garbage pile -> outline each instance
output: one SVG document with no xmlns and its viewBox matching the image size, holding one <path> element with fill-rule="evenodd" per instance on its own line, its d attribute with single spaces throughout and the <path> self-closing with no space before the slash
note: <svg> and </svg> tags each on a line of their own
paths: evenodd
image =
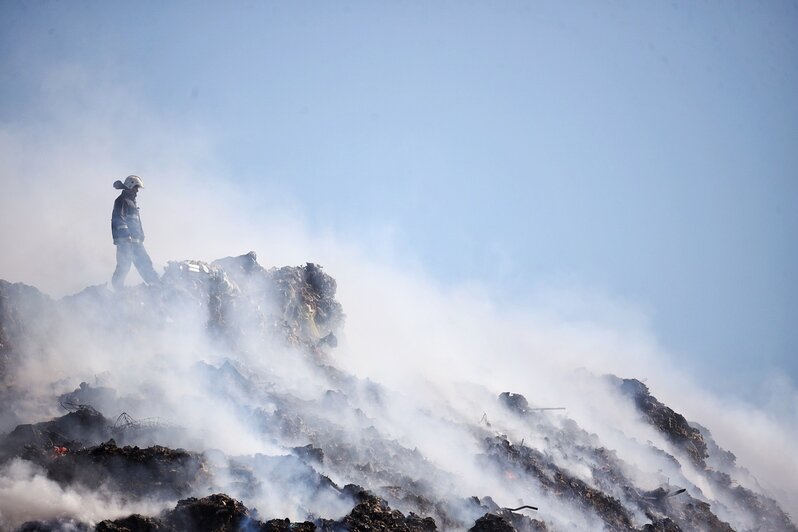
<svg viewBox="0 0 798 532">
<path fill-rule="evenodd" d="M 644 417 L 673 443 L 683 449 L 689 456 L 696 466 L 702 468 L 706 467 L 707 449 L 700 431 L 690 426 L 682 415 L 677 413 L 650 395 L 648 388 L 645 384 L 635 379 L 620 379 L 614 376 L 606 377 L 614 384 L 619 387 L 622 392 L 632 398 L 637 408 Z"/>
<path fill-rule="evenodd" d="M 736 458 L 734 454 L 720 448 L 713 439 L 708 429 L 694 423 L 688 423 L 684 417 L 659 401 L 651 395 L 646 385 L 635 379 L 620 379 L 614 376 L 606 376 L 614 385 L 619 386 L 622 392 L 631 397 L 642 416 L 674 444 L 683 450 L 697 468 L 703 471 L 708 482 L 717 493 L 721 494 L 733 505 L 746 508 L 759 530 L 791 530 L 795 529 L 788 515 L 781 509 L 776 501 L 735 483 L 730 475 L 717 469 L 726 468 L 733 471 L 736 467 Z M 682 522 L 695 520 L 697 516 L 705 520 L 711 514 L 710 505 L 701 501 L 696 501 L 685 509 L 686 515 L 682 515 Z M 712 465 L 708 465 L 707 460 L 712 461 Z M 723 528 L 716 525 L 718 531 Z"/>
<path fill-rule="evenodd" d="M 193 260 L 169 262 L 159 286 L 135 286 L 117 294 L 100 285 L 56 301 L 29 286 L 0 282 L 0 530 L 35 531 L 390 531 L 470 530 L 479 532 L 589 530 L 665 532 L 753 530 L 798 531 L 779 504 L 746 479 L 733 454 L 719 447 L 705 427 L 691 423 L 655 398 L 640 380 L 595 376 L 595 383 L 613 389 L 638 417 L 632 420 L 660 433 L 665 444 L 625 437 L 623 446 L 612 447 L 581 427 L 563 407 L 536 408 L 530 394 L 492 391 L 477 385 L 466 395 L 451 394 L 445 401 L 429 402 L 415 390 L 394 390 L 339 369 L 332 356 L 345 320 L 335 280 L 315 264 L 266 269 L 252 252 L 207 263 Z M 102 504 L 21 510 L 3 504 L 3 496 L 35 485 L 52 485 L 76 498 L 82 494 L 114 495 Z M 37 478 L 13 478 L 12 464 L 29 463 Z M 136 513 L 134 503 L 147 503 L 158 509 Z"/>
<path fill-rule="evenodd" d="M 515 514 L 510 518 L 492 513 L 487 513 L 476 521 L 473 527 L 469 529 L 469 532 L 512 532 L 516 531 L 523 532 L 546 532 L 548 529 L 544 523 L 521 515 Z"/>
<path fill-rule="evenodd" d="M 203 267 L 208 269 L 208 277 L 220 279 L 213 284 L 222 285 L 222 289 L 210 290 L 212 296 L 220 301 L 212 308 L 219 308 L 217 321 L 223 321 L 222 301 L 233 299 L 229 285 L 231 281 L 235 283 L 236 291 L 240 288 L 249 300 L 248 310 L 257 315 L 264 327 L 277 331 L 290 343 L 312 349 L 324 338 L 334 338 L 336 333 L 343 325 L 345 317 L 341 305 L 335 298 L 337 287 L 336 281 L 322 270 L 321 266 L 309 262 L 302 266 L 265 269 L 258 264 L 255 252 L 250 252 L 244 255 L 219 259 Z"/>
<path fill-rule="evenodd" d="M 344 496 L 353 496 L 359 501 L 349 514 L 338 520 L 320 519 L 315 522 L 292 522 L 288 519 L 260 520 L 257 511 L 251 511 L 239 501 L 224 494 L 215 494 L 201 498 L 192 497 L 178 501 L 174 509 L 165 512 L 159 517 L 147 517 L 136 514 L 113 520 L 105 520 L 92 527 L 84 523 L 49 521 L 27 522 L 19 528 L 19 532 L 54 532 L 68 526 L 72 530 L 94 530 L 98 532 L 173 532 L 196 531 L 222 532 L 233 531 L 268 532 L 341 532 L 357 530 L 415 532 L 427 532 L 437 530 L 434 521 L 411 514 L 407 516 L 396 510 L 392 510 L 383 500 L 355 485 L 348 485 L 343 488 Z"/>
<path fill-rule="evenodd" d="M 115 440 L 111 438 L 112 426 L 109 420 L 91 407 L 84 407 L 51 421 L 20 425 L 0 441 L 0 463 L 16 458 L 22 458 L 42 468 L 49 478 L 64 486 L 77 485 L 90 489 L 111 488 L 116 492 L 134 497 L 180 497 L 201 483 L 206 467 L 201 454 L 178 449 L 174 450 L 161 446 L 142 448 L 135 446 L 118 447 Z"/>
</svg>

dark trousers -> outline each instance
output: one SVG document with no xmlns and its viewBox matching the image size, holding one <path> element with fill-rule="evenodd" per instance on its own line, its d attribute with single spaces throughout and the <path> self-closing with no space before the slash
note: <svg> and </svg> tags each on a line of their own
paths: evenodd
<svg viewBox="0 0 798 532">
<path fill-rule="evenodd" d="M 117 265 L 112 278 L 112 284 L 114 289 L 118 290 L 124 287 L 124 281 L 130 269 L 132 263 L 135 265 L 137 270 L 144 281 L 148 284 L 158 283 L 159 277 L 154 269 L 150 258 L 141 242 L 133 242 L 121 241 L 116 244 L 117 248 L 116 251 Z"/>
</svg>

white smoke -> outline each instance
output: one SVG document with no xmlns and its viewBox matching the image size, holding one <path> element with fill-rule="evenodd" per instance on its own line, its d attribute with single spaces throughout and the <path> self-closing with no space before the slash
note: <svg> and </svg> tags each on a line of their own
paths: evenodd
<svg viewBox="0 0 798 532">
<path fill-rule="evenodd" d="M 659 345 L 643 314 L 624 303 L 601 301 L 598 310 L 588 308 L 580 319 L 565 318 L 551 302 L 569 299 L 574 294 L 548 293 L 537 307 L 499 305 L 480 287 L 442 287 L 410 260 L 393 256 L 389 243 L 377 257 L 355 237 L 306 226 L 294 200 L 263 189 L 241 189 L 213 156 L 213 137 L 209 132 L 154 117 L 117 86 L 92 87 L 90 74 L 74 67 L 53 71 L 46 81 L 53 88 L 40 118 L 27 124 L 0 124 L 0 217 L 0 278 L 32 284 L 57 297 L 109 280 L 114 263 L 109 223 L 114 181 L 132 172 L 142 176 L 146 187 L 139 197 L 148 248 L 158 269 L 171 259 L 210 259 L 256 250 L 264 267 L 317 262 L 336 278 L 348 323 L 333 362 L 344 370 L 388 389 L 383 404 L 368 402 L 366 392 L 356 405 L 369 417 L 364 423 L 332 408 L 320 412 L 346 429 L 342 438 L 357 445 L 368 425 L 423 455 L 437 471 L 413 471 L 441 493 L 500 497 L 506 505 L 541 501 L 541 517 L 559 525 L 591 529 L 596 516 L 581 515 L 535 485 L 520 493 L 508 489 L 500 476 L 487 474 L 474 459 L 479 450 L 471 432 L 483 415 L 515 441 L 535 442 L 536 436 L 492 402 L 503 391 L 522 393 L 538 407 L 567 407 L 566 415 L 630 463 L 629 476 L 651 489 L 668 479 L 710 491 L 699 473 L 671 468 L 646 444 L 678 454 L 654 429 L 638 420 L 633 408 L 589 376 L 607 373 L 644 379 L 659 400 L 708 427 L 722 447 L 733 450 L 752 478 L 739 471 L 735 480 L 757 491 L 756 481 L 794 514 L 798 514 L 798 461 L 790 450 L 798 439 L 794 414 L 796 392 L 782 381 L 770 413 L 738 401 L 711 395 L 696 377 L 681 373 Z M 267 439 L 245 414 L 259 405 L 257 395 L 233 399 L 202 381 L 196 363 L 221 364 L 229 354 L 209 344 L 201 331 L 204 317 L 187 309 L 184 324 L 137 337 L 142 343 L 128 343 L 124 324 L 102 331 L 60 326 L 56 335 L 39 338 L 37 356 L 27 359 L 18 376 L 31 395 L 18 413 L 33 422 L 56 415 L 55 405 L 43 401 L 106 372 L 121 396 L 140 399 L 141 416 L 159 415 L 187 428 L 189 439 L 231 455 L 286 454 L 286 446 Z M 8 523 L 67 515 L 89 521 L 132 513 L 131 506 L 93 494 L 60 488 L 23 462 L 14 461 L 0 475 L 0 512 Z M 293 352 L 254 345 L 237 357 L 257 375 L 269 375 L 262 384 L 316 403 L 332 385 Z M 263 512 L 303 519 L 302 508 L 337 518 L 347 509 L 303 491 L 287 504 L 270 497 L 269 467 L 260 465 L 264 486 L 254 500 Z M 583 464 L 570 462 L 566 451 L 555 459 L 576 477 L 591 480 Z M 23 504 L 26 495 L 40 491 L 45 495 L 36 506 Z M 330 478 L 344 483 L 347 470 L 329 470 Z M 552 413 L 555 425 L 566 418 Z"/>
<path fill-rule="evenodd" d="M 55 519 L 67 516 L 86 523 L 94 523 L 107 519 L 114 519 L 136 513 L 147 515 L 156 515 L 166 507 L 166 503 L 145 501 L 126 501 L 104 490 L 94 491 L 66 488 L 47 478 L 47 474 L 32 463 L 19 459 L 14 459 L 0 468 L 0 529 L 12 530 L 26 521 Z"/>
</svg>

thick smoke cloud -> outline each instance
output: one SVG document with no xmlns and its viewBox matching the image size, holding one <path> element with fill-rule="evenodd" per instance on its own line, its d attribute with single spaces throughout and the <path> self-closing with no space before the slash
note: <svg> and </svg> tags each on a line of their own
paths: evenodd
<svg viewBox="0 0 798 532">
<path fill-rule="evenodd" d="M 0 528 L 16 526 L 26 521 L 35 519 L 42 520 L 54 519 L 67 515 L 84 522 L 95 522 L 105 519 L 125 516 L 134 513 L 150 514 L 157 513 L 163 509 L 163 505 L 152 502 L 128 502 L 120 500 L 110 493 L 82 491 L 62 488 L 59 484 L 47 478 L 46 474 L 28 462 L 21 460 L 14 460 L 0 469 Z"/>
<path fill-rule="evenodd" d="M 542 407 L 568 407 L 568 416 L 606 441 L 622 445 L 624 440 L 614 437 L 618 430 L 643 442 L 662 440 L 648 425 L 628 422 L 636 416 L 619 410 L 620 399 L 580 377 L 580 368 L 592 374 L 608 373 L 645 379 L 658 398 L 688 418 L 707 424 L 722 447 L 734 450 L 741 464 L 751 470 L 760 484 L 768 488 L 794 513 L 798 499 L 798 485 L 794 480 L 798 465 L 788 449 L 798 438 L 798 432 L 791 417 L 774 414 L 794 401 L 795 391 L 782 389 L 771 413 L 727 397 L 718 397 L 705 390 L 700 381 L 713 376 L 690 376 L 673 367 L 669 354 L 659 347 L 651 331 L 634 327 L 641 322 L 633 319 L 631 328 L 623 327 L 611 316 L 606 326 L 606 315 L 593 314 L 593 321 L 569 321 L 544 309 L 497 308 L 487 299 L 440 289 L 399 272 L 393 278 L 382 268 L 356 278 L 341 278 L 342 298 L 351 314 L 346 327 L 350 350 L 343 363 L 353 372 L 371 375 L 402 389 L 416 378 L 478 382 L 493 390 L 509 389 L 526 394 Z M 387 308 L 381 313 L 367 312 L 371 306 L 365 294 L 380 292 Z M 346 297 L 348 290 L 363 290 L 358 296 Z M 385 345 L 375 356 L 374 344 Z M 481 413 L 475 409 L 470 415 L 478 417 Z M 652 457 L 640 456 L 642 462 Z M 401 359 L 400 369 L 394 364 Z M 669 447 L 664 441 L 659 448 Z"/>
<path fill-rule="evenodd" d="M 0 198 L 0 278 L 33 284 L 56 298 L 108 280 L 115 264 L 109 226 L 113 181 L 133 172 L 144 177 L 146 188 L 139 197 L 149 250 L 159 270 L 170 259 L 214 259 L 255 249 L 265 266 L 319 262 L 338 280 L 339 298 L 349 318 L 334 362 L 347 371 L 385 386 L 393 395 L 377 406 L 365 400 L 359 405 L 385 434 L 424 454 L 438 470 L 418 473 L 438 491 L 457 490 L 463 497 L 487 491 L 514 503 L 517 499 L 545 501 L 553 518 L 570 513 L 537 486 L 524 493 L 510 492 L 473 461 L 474 449 L 461 448 L 472 425 L 484 415 L 512 431 L 516 441 L 535 437 L 500 409 L 485 412 L 484 405 L 501 391 L 521 392 L 537 406 L 567 408 L 567 416 L 632 461 L 639 485 L 655 487 L 666 477 L 700 485 L 700 478 L 688 470 L 675 471 L 639 442 L 653 441 L 657 448 L 671 450 L 671 445 L 634 415 L 630 407 L 590 376 L 608 373 L 644 379 L 660 400 L 708 427 L 722 447 L 734 450 L 740 463 L 793 514 L 798 514 L 798 464 L 791 450 L 798 438 L 795 416 L 796 392 L 781 380 L 768 411 L 708 393 L 700 382 L 713 376 L 689 376 L 676 369 L 639 312 L 620 301 L 584 305 L 578 319 L 567 317 L 548 302 L 574 299 L 573 293 L 547 293 L 536 306 L 499 306 L 485 291 L 473 286 L 443 287 L 425 275 L 422 268 L 384 247 L 376 258 L 358 235 L 335 235 L 324 228 L 309 228 L 303 221 L 300 202 L 269 190 L 241 188 L 213 156 L 214 136 L 201 128 L 152 115 L 121 87 L 90 85 L 91 74 L 76 68 L 55 71 L 48 77 L 46 99 L 34 121 L 0 124 L 0 173 L 4 192 Z M 253 397 L 232 398 L 202 383 L 196 363 L 221 364 L 226 355 L 208 344 L 200 329 L 202 317 L 185 310 L 185 326 L 152 336 L 140 345 L 125 345 L 117 331 L 63 330 L 57 342 L 42 338 L 41 357 L 28 360 L 19 374 L 33 394 L 20 415 L 38 421 L 56 413 L 42 398 L 71 390 L 82 380 L 93 382 L 110 371 L 107 382 L 125 396 L 149 396 L 148 408 L 134 414 L 177 420 L 189 430 L 185 444 L 195 440 L 232 456 L 285 453 L 284 447 L 263 441 L 240 407 Z M 130 513 L 131 508 L 92 494 L 65 492 L 24 463 L 14 462 L 0 474 L 0 500 L 17 501 L 32 489 L 54 494 L 29 513 L 23 506 L 3 506 L 0 511 L 8 521 L 68 514 L 86 520 Z M 326 382 L 290 353 L 267 348 L 245 362 L 268 375 L 278 388 L 322 404 Z M 292 504 L 274 506 L 267 483 L 256 497 L 260 508 L 275 515 L 303 518 L 298 509 L 317 503 L 316 511 L 340 516 L 346 509 L 311 493 L 296 493 Z M 342 437 L 357 443 L 363 436 L 357 419 L 337 419 L 351 431 Z M 593 516 L 571 516 L 582 528 L 590 528 Z M 266 478 L 274 468 L 249 457 Z M 321 408 L 320 415 L 336 418 L 337 410 Z M 580 466 L 559 457 L 577 475 Z M 155 396 L 163 410 L 152 411 Z M 753 481 L 740 472 L 739 483 Z"/>
</svg>

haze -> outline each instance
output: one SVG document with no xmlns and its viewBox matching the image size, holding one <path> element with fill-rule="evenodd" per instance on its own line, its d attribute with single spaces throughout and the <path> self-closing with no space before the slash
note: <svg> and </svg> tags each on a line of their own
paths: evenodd
<svg viewBox="0 0 798 532">
<path fill-rule="evenodd" d="M 110 183 L 134 172 L 148 185 L 140 200 L 148 245 L 158 268 L 174 258 L 213 258 L 257 247 L 265 265 L 297 264 L 326 257 L 318 241 L 330 241 L 428 277 L 443 288 L 476 287 L 500 305 L 545 306 L 569 319 L 643 328 L 704 385 L 722 394 L 793 413 L 797 328 L 791 311 L 798 294 L 795 202 L 798 198 L 798 60 L 796 42 L 798 5 L 790 2 L 745 3 L 415 2 L 137 2 L 8 2 L 0 4 L 0 220 L 0 277 L 33 284 L 56 296 L 109 280 L 114 263 L 108 223 L 114 193 Z"/>
</svg>

